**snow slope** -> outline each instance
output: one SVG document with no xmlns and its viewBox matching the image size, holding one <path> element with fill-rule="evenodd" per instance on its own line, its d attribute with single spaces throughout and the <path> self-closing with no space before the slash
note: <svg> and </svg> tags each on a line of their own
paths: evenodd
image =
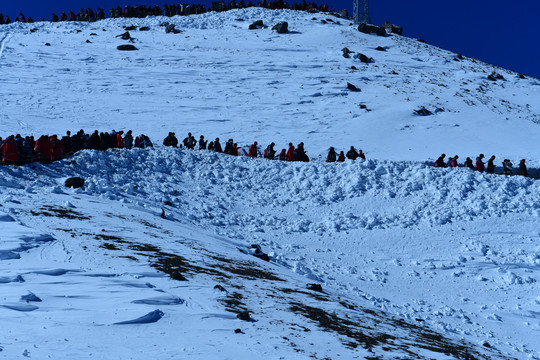
<svg viewBox="0 0 540 360">
<path fill-rule="evenodd" d="M 539 359 L 540 303 L 540 230 L 540 182 L 529 178 L 481 174 L 463 169 L 434 169 L 423 161 L 444 151 L 469 156 L 482 152 L 516 160 L 525 156 L 534 172 L 539 166 L 539 81 L 496 68 L 507 80 L 492 82 L 486 79 L 494 67 L 469 59 L 454 61 L 455 55 L 397 35 L 383 38 L 359 34 L 347 21 L 329 15 L 252 9 L 189 17 L 107 20 L 92 24 L 34 24 L 39 30 L 30 34 L 30 25 L 16 24 L 0 27 L 0 71 L 3 79 L 0 133 L 40 134 L 79 129 L 128 129 L 147 134 L 158 144 L 168 131 L 202 133 L 207 137 L 233 138 L 241 143 L 305 141 L 312 163 L 285 163 L 177 149 L 86 151 L 56 164 L 0 168 L 0 312 L 5 324 L 0 331 L 0 358 L 109 358 L 134 359 L 187 357 L 197 359 L 310 358 Z M 320 158 L 330 144 L 346 150 L 352 143 L 368 152 L 368 161 L 326 165 Z M 131 32 L 139 51 L 125 54 L 115 51 L 123 25 L 150 26 L 149 32 Z M 343 46 L 375 58 L 368 66 L 340 56 Z M 77 175 L 86 179 L 85 189 L 73 190 L 62 187 L 64 178 Z M 281 37 L 269 30 L 277 20 L 288 20 L 292 33 Z M 171 21 L 185 32 L 177 35 L 165 34 L 159 23 Z M 412 114 L 419 106 L 446 110 L 426 118 Z M 270 256 L 269 264 L 252 256 L 254 243 Z M 270 28 L 248 31 L 249 22 L 261 18 Z M 322 283 L 324 294 L 305 289 L 307 283 Z M 252 321 L 241 321 L 236 314 L 249 309 Z M 362 92 L 347 92 L 346 82 L 357 84 Z M 326 25 L 311 18 L 335 20 Z M 376 46 L 387 46 L 387 52 L 375 51 Z"/>
</svg>

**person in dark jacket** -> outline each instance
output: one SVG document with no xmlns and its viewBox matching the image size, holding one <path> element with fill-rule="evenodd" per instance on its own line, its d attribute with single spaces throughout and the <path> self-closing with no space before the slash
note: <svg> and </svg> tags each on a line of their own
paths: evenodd
<svg viewBox="0 0 540 360">
<path fill-rule="evenodd" d="M 128 149 L 132 149 L 133 145 L 133 139 L 132 130 L 129 130 L 124 137 L 124 148 L 130 150 Z"/>
<path fill-rule="evenodd" d="M 207 146 L 207 141 L 208 143 L 207 139 L 205 142 L 204 137 L 205 136 L 201 135 L 199 141 L 199 150 L 205 150 Z"/>
<path fill-rule="evenodd" d="M 494 161 L 495 159 L 495 155 L 492 155 L 490 159 L 488 160 L 487 169 L 486 167 L 486 172 L 492 174 L 495 172 L 495 166 Z"/>
<path fill-rule="evenodd" d="M 188 135 L 183 141 L 184 146 L 188 149 L 194 149 L 194 148 L 197 143 L 196 139 L 192 135 L 189 131 Z"/>
<path fill-rule="evenodd" d="M 97 130 L 95 130 L 92 134 L 89 139 L 88 145 L 88 149 L 97 150 L 101 149 L 100 148 L 101 142 L 99 134 Z"/>
<path fill-rule="evenodd" d="M 476 159 L 476 168 L 479 172 L 483 172 L 485 168 L 485 165 L 483 161 L 484 155 L 485 154 L 480 154 Z"/>
<path fill-rule="evenodd" d="M 225 147 L 223 152 L 226 154 L 230 155 L 234 155 L 234 144 L 233 139 L 230 139 L 226 142 Z"/>
<path fill-rule="evenodd" d="M 73 154 L 73 150 L 71 132 L 69 131 L 67 131 L 65 137 L 64 135 L 61 139 L 61 142 L 64 148 L 64 152 L 66 156 L 72 155 Z"/>
<path fill-rule="evenodd" d="M 503 169 L 503 173 L 506 175 L 512 175 L 513 173 L 513 165 L 509 159 L 504 159 L 503 163 L 502 161 Z"/>
<path fill-rule="evenodd" d="M 216 138 L 213 144 L 213 150 L 216 152 L 221 153 L 223 152 L 222 147 L 219 141 L 219 138 Z"/>
<path fill-rule="evenodd" d="M 273 160 L 275 157 L 276 152 L 274 149 L 275 144 L 273 141 L 265 150 L 264 156 L 265 158 Z"/>
<path fill-rule="evenodd" d="M 346 153 L 346 157 L 351 160 L 356 160 L 358 157 L 358 153 L 355 149 L 354 146 L 351 146 L 349 151 Z"/>
<path fill-rule="evenodd" d="M 296 151 L 296 160 L 299 161 L 305 162 L 309 162 L 309 157 L 308 157 L 304 148 L 304 143 L 302 142 L 298 144 Z"/>
<path fill-rule="evenodd" d="M 474 170 L 474 166 L 471 158 L 469 157 L 467 157 L 464 165 L 470 169 Z"/>
<path fill-rule="evenodd" d="M 337 162 L 344 162 L 345 160 L 345 156 L 344 151 L 340 151 L 340 153 L 338 157 Z"/>
<path fill-rule="evenodd" d="M 446 155 L 443 153 L 436 161 L 434 165 L 435 167 L 444 168 L 446 167 L 446 163 L 445 163 L 444 159 Z"/>
<path fill-rule="evenodd" d="M 176 137 L 174 132 L 169 132 L 168 136 L 163 140 L 163 145 L 165 146 L 176 147 L 174 148 L 178 147 L 178 140 Z"/>
<path fill-rule="evenodd" d="M 521 159 L 519 165 L 519 174 L 523 176 L 527 177 L 529 176 L 525 162 L 525 159 Z"/>
<path fill-rule="evenodd" d="M 329 152 L 327 156 L 326 162 L 336 162 L 336 153 L 334 147 L 330 147 Z"/>
</svg>

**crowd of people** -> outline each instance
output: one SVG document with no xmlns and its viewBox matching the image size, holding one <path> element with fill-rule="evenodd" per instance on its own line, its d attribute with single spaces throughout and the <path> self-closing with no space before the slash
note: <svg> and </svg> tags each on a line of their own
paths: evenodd
<svg viewBox="0 0 540 360">
<path fill-rule="evenodd" d="M 161 7 L 157 5 L 152 6 L 140 5 L 111 8 L 110 13 L 110 18 L 144 18 L 148 16 L 167 16 L 200 14 L 212 11 L 222 12 L 234 9 L 254 7 L 259 7 L 271 9 L 286 9 L 306 11 L 313 9 L 326 12 L 329 11 L 328 4 L 320 5 L 313 2 L 309 3 L 304 0 L 300 3 L 289 3 L 282 0 L 277 0 L 269 1 L 265 0 L 257 2 L 241 0 L 238 1 L 234 0 L 229 2 L 221 1 L 213 1 L 211 7 L 207 7 L 199 4 L 179 4 L 168 5 L 166 4 Z M 67 12 L 63 12 L 59 15 L 53 12 L 51 19 L 52 22 L 67 21 L 84 21 L 91 22 L 104 19 L 107 17 L 104 9 L 98 7 L 97 10 L 81 8 L 78 13 L 71 11 Z M 35 21 L 30 17 L 26 18 L 24 14 L 20 13 L 14 20 L 15 22 L 32 23 Z M 8 15 L 5 16 L 0 13 L 0 25 L 6 24 L 10 24 L 12 21 Z"/>
<path fill-rule="evenodd" d="M 0 136 L 0 162 L 5 165 L 21 165 L 34 162 L 48 163 L 65 158 L 85 149 L 96 150 L 144 148 L 150 148 L 155 147 L 148 136 L 142 134 L 134 138 L 131 130 L 126 132 L 122 131 L 100 132 L 96 130 L 90 135 L 81 130 L 72 135 L 70 131 L 60 138 L 56 135 L 42 135 L 36 140 L 31 136 L 11 135 L 4 140 Z M 197 139 L 190 133 L 180 142 L 174 132 L 170 132 L 163 141 L 163 145 L 168 147 L 205 150 L 236 156 L 242 155 L 252 158 L 260 157 L 271 160 L 310 162 L 310 160 L 304 148 L 304 142 L 299 143 L 296 147 L 291 143 L 279 153 L 275 148 L 276 144 L 272 142 L 261 151 L 257 141 L 246 147 L 241 147 L 232 139 L 228 139 L 223 147 L 218 137 L 213 140 L 206 140 L 203 134 Z M 475 165 L 469 156 L 461 166 L 458 161 L 459 156 L 449 157 L 446 161 L 446 154 L 442 154 L 433 165 L 438 168 L 447 168 L 466 167 L 473 170 L 492 174 L 496 173 L 495 155 L 490 156 L 486 164 L 484 153 L 477 156 Z M 325 162 L 344 162 L 348 159 L 353 161 L 359 159 L 365 160 L 366 156 L 362 150 L 356 150 L 352 145 L 346 154 L 343 150 L 338 153 L 334 147 L 330 148 Z M 502 174 L 509 175 L 517 174 L 529 177 L 525 159 L 521 159 L 516 172 L 510 159 L 505 159 L 502 163 Z"/>
<path fill-rule="evenodd" d="M 59 139 L 57 135 L 42 135 L 37 140 L 32 136 L 27 136 L 23 138 L 20 134 L 10 136 L 4 140 L 0 137 L 0 163 L 7 165 L 21 165 L 35 162 L 44 163 L 48 163 L 65 158 L 81 150 L 87 149 L 98 150 L 105 150 L 113 148 L 143 148 L 154 147 L 149 137 L 143 134 L 134 138 L 130 129 L 124 136 L 124 131 L 101 132 L 95 131 L 91 134 L 87 134 L 81 130 L 73 135 L 68 130 L 65 135 Z"/>
<path fill-rule="evenodd" d="M 470 157 L 467 157 L 462 167 L 466 167 L 472 170 L 494 174 L 496 171 L 496 167 L 495 162 L 496 156 L 492 155 L 486 163 L 484 154 L 480 154 L 476 159 L 475 165 Z M 443 153 L 434 163 L 435 168 L 436 167 L 442 168 L 449 167 L 453 168 L 461 166 L 458 162 L 459 156 L 449 157 L 445 162 L 446 154 Z M 502 163 L 502 174 L 507 175 L 514 175 L 514 170 L 512 162 L 508 159 L 504 159 Z M 525 159 L 521 159 L 518 165 L 517 174 L 528 177 L 529 176 L 526 164 Z"/>
</svg>

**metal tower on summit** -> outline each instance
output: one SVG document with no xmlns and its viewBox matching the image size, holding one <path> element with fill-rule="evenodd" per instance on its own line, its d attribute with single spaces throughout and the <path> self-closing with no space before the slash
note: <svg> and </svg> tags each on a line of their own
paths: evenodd
<svg viewBox="0 0 540 360">
<path fill-rule="evenodd" d="M 353 7 L 353 15 L 354 23 L 356 24 L 363 23 L 367 23 L 367 24 L 371 23 L 369 12 L 369 0 L 354 0 Z"/>
</svg>

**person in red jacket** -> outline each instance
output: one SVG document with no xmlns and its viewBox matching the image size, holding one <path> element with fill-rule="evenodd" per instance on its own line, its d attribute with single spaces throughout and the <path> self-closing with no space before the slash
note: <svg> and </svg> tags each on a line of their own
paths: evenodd
<svg viewBox="0 0 540 360">
<path fill-rule="evenodd" d="M 296 159 L 294 155 L 294 151 L 295 149 L 292 143 L 289 143 L 289 148 L 287 152 L 287 160 L 290 161 L 295 161 Z"/>
<path fill-rule="evenodd" d="M 50 153 L 51 155 L 50 160 L 53 161 L 59 160 L 63 158 L 64 150 L 64 148 L 61 142 L 57 139 L 57 135 L 53 135 L 49 138 L 50 146 Z"/>
<path fill-rule="evenodd" d="M 233 146 L 232 151 L 232 155 L 235 156 L 239 156 L 239 149 L 241 148 L 239 148 L 237 143 L 234 143 Z"/>
<path fill-rule="evenodd" d="M 66 13 L 64 12 L 63 11 L 60 17 L 60 21 L 67 21 L 68 17 Z"/>
<path fill-rule="evenodd" d="M 13 135 L 11 135 L 5 140 L 4 140 L 0 146 L 0 148 L 3 154 L 3 160 L 4 164 L 8 165 L 13 164 L 17 164 L 19 159 L 18 152 L 18 148 Z"/>
<path fill-rule="evenodd" d="M 344 162 L 345 160 L 345 155 L 343 151 L 341 151 L 338 157 L 337 162 Z"/>
<path fill-rule="evenodd" d="M 256 141 L 250 146 L 248 155 L 249 157 L 256 158 L 258 155 L 257 151 L 257 147 L 258 143 Z"/>
<path fill-rule="evenodd" d="M 49 139 L 46 135 L 42 135 L 35 143 L 34 150 L 34 161 L 36 162 L 45 163 L 49 162 L 51 157 L 51 153 Z"/>
<path fill-rule="evenodd" d="M 285 149 L 282 149 L 282 150 L 279 156 L 279 160 L 283 161 L 287 161 L 287 154 Z"/>
<path fill-rule="evenodd" d="M 122 136 L 123 135 L 123 131 L 119 131 L 116 135 L 117 139 L 117 147 L 120 148 L 124 148 L 124 140 Z"/>
</svg>

